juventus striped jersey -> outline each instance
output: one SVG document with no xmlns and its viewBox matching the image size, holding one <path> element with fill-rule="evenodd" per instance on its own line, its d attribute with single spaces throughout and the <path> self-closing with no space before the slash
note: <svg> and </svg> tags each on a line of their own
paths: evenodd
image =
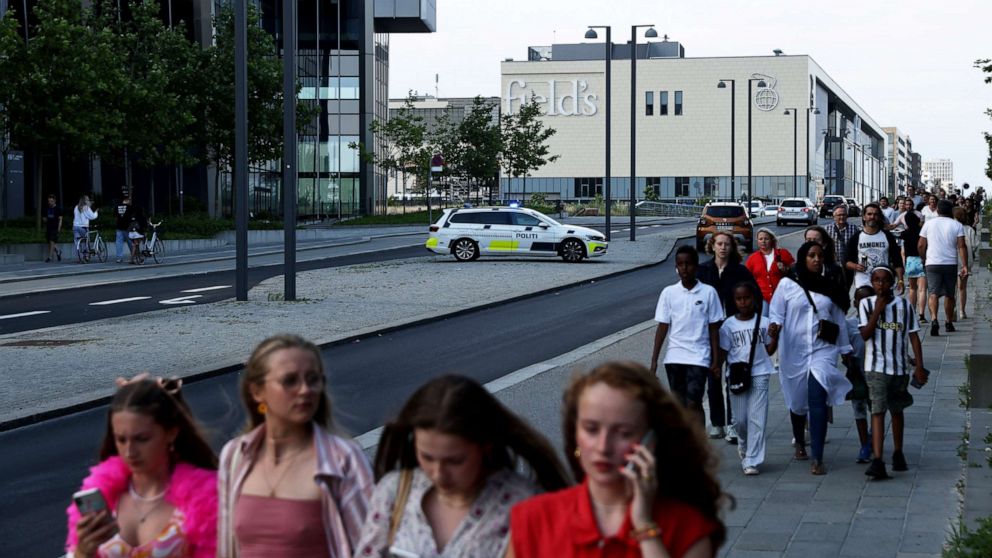
<svg viewBox="0 0 992 558">
<path fill-rule="evenodd" d="M 896 295 L 880 314 L 872 339 L 865 340 L 864 370 L 891 375 L 909 375 L 907 361 L 911 350 L 909 334 L 920 330 L 917 316 L 907 299 Z M 859 327 L 866 326 L 875 307 L 877 296 L 871 296 L 862 300 L 859 307 Z"/>
</svg>

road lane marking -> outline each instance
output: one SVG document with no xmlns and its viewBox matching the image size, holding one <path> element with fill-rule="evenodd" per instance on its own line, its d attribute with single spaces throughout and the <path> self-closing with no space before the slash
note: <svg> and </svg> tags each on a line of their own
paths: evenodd
<svg viewBox="0 0 992 558">
<path fill-rule="evenodd" d="M 129 302 L 149 299 L 152 297 L 146 296 L 137 296 L 139 297 L 134 297 L 119 299 L 90 303 L 89 305 L 94 306 L 110 305 Z"/>
<path fill-rule="evenodd" d="M 622 231 L 619 230 L 611 230 L 611 233 L 618 233 Z"/>
<path fill-rule="evenodd" d="M 15 314 L 5 315 L 0 316 L 0 320 L 17 318 L 50 313 L 52 311 L 30 311 L 32 312 L 27 312 Z"/>
<path fill-rule="evenodd" d="M 221 286 L 216 286 L 184 290 L 180 292 L 184 293 L 196 293 L 229 288 L 232 287 L 229 285 L 219 285 Z"/>
<path fill-rule="evenodd" d="M 197 302 L 191 299 L 193 299 L 202 297 L 202 295 L 189 295 L 187 296 L 164 300 L 159 301 L 160 304 L 172 305 L 185 304 L 194 304 Z"/>
<path fill-rule="evenodd" d="M 642 226 L 640 227 L 636 227 L 640 230 L 651 228 L 647 226 Z"/>
</svg>

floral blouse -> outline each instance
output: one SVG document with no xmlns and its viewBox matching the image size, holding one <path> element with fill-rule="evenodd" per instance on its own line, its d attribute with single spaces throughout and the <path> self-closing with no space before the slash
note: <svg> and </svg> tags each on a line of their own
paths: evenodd
<svg viewBox="0 0 992 558">
<path fill-rule="evenodd" d="M 517 503 L 534 495 L 537 490 L 532 482 L 507 469 L 491 474 L 468 514 L 454 532 L 451 539 L 441 551 L 437 550 L 432 529 L 423 510 L 423 498 L 434 485 L 418 467 L 414 473 L 409 495 L 392 547 L 421 558 L 444 558 L 490 556 L 504 556 L 508 540 L 510 509 Z M 355 558 L 390 556 L 387 546 L 390 519 L 396 496 L 400 475 L 397 470 L 382 478 L 375 488 L 366 520 L 356 549 Z"/>
</svg>

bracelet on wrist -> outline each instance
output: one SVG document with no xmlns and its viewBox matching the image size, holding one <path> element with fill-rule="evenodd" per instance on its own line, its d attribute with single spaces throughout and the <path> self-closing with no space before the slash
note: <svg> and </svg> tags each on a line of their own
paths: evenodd
<svg viewBox="0 0 992 558">
<path fill-rule="evenodd" d="M 638 542 L 642 542 L 649 539 L 658 538 L 661 536 L 662 532 L 659 526 L 656 523 L 652 522 L 646 525 L 642 528 L 634 530 L 630 532 L 630 537 Z"/>
</svg>

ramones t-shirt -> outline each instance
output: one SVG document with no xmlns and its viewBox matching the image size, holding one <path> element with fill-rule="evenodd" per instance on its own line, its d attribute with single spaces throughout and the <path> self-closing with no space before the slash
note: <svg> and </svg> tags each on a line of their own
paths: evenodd
<svg viewBox="0 0 992 558">
<path fill-rule="evenodd" d="M 903 267 L 902 260 L 898 244 L 894 237 L 886 231 L 881 230 L 871 235 L 863 230 L 850 238 L 846 253 L 848 261 L 866 266 L 865 272 L 856 272 L 854 278 L 854 287 L 870 286 L 870 277 L 872 270 L 876 267 L 883 265 L 894 268 Z"/>
</svg>

